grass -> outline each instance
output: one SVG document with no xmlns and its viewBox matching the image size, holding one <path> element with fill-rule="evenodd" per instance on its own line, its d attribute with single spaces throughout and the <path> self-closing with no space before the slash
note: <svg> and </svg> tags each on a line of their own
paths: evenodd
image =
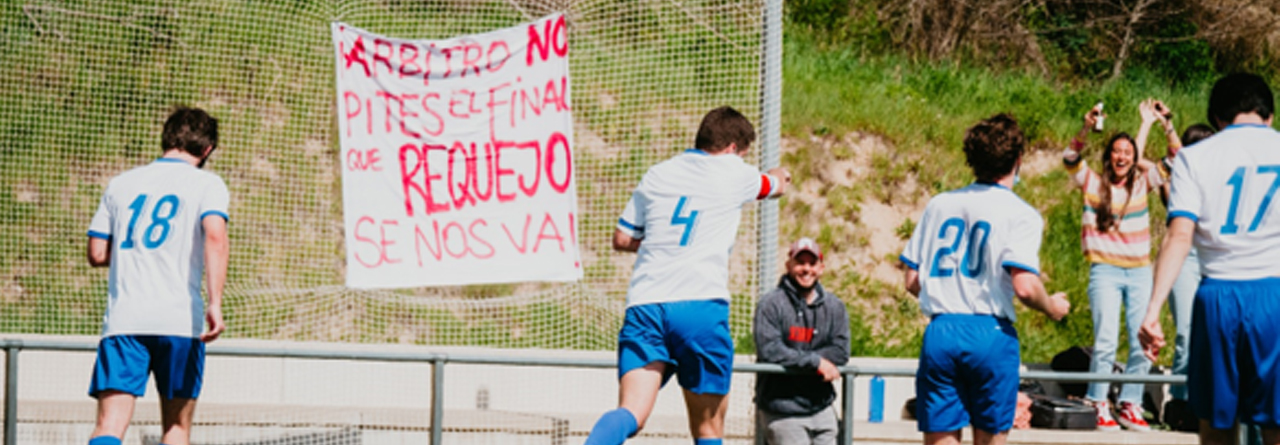
<svg viewBox="0 0 1280 445">
<path fill-rule="evenodd" d="M 860 54 L 855 43 L 848 46 L 831 45 L 798 29 L 788 29 L 784 55 L 783 135 L 802 142 L 816 136 L 838 138 L 850 132 L 871 133 L 887 139 L 892 149 L 872 156 L 870 179 L 859 184 L 865 196 L 895 205 L 915 198 L 901 195 L 903 182 L 912 177 L 928 195 L 962 186 L 973 181 L 959 147 L 967 127 L 998 112 L 1010 112 L 1020 121 L 1033 150 L 1059 151 L 1079 129 L 1081 115 L 1100 100 L 1106 103 L 1108 133 L 1123 130 L 1135 134 L 1140 120 L 1135 106 L 1144 98 L 1157 97 L 1169 104 L 1177 113 L 1176 125 L 1181 128 L 1203 119 L 1209 84 L 1194 84 L 1177 86 L 1136 69 L 1115 83 L 1054 81 L 1032 72 L 1002 71 L 959 63 L 920 63 L 903 57 Z M 1074 308 L 1064 322 L 1055 323 L 1020 306 L 1018 325 L 1022 338 L 1024 361 L 1044 362 L 1070 345 L 1092 345 L 1092 325 L 1086 290 L 1089 267 L 1080 250 L 1081 197 L 1060 168 L 1036 177 L 1024 177 L 1016 191 L 1043 214 L 1047 223 L 1041 261 L 1050 291 L 1067 291 Z M 823 281 L 849 300 L 851 308 L 863 308 L 875 314 L 850 313 L 857 348 L 876 355 L 909 357 L 918 354 L 918 337 L 925 323 L 912 299 L 895 284 L 876 283 L 854 271 L 828 267 Z M 782 165 L 798 170 L 798 179 L 812 177 L 813 164 L 827 157 L 807 152 L 786 154 Z M 1163 138 L 1155 131 L 1146 152 L 1150 158 L 1164 155 Z M 1085 154 L 1096 165 L 1103 137 L 1094 135 Z M 848 209 L 849 198 L 844 192 L 826 196 L 833 208 Z M 1164 208 L 1153 198 L 1153 234 L 1158 234 Z M 898 237 L 908 237 L 915 224 L 910 218 L 893 230 Z M 808 210 L 783 206 L 784 233 L 786 220 Z M 829 240 L 836 245 L 857 243 L 853 237 Z M 849 218 L 846 210 L 823 217 Z M 1160 362 L 1168 364 L 1171 353 L 1167 347 Z"/>
</svg>

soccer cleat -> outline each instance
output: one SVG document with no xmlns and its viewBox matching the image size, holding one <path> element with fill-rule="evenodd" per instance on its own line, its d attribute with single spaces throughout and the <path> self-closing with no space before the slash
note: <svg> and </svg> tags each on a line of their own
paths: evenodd
<svg viewBox="0 0 1280 445">
<path fill-rule="evenodd" d="M 1119 405 L 1119 412 L 1116 421 L 1127 429 L 1133 431 L 1146 432 L 1152 430 L 1143 416 L 1144 411 L 1139 405 L 1128 402 L 1121 402 Z"/>
<path fill-rule="evenodd" d="M 1109 403 L 1107 402 L 1094 402 L 1094 405 L 1097 412 L 1097 429 L 1101 431 L 1118 431 L 1120 427 L 1112 415 Z"/>
</svg>

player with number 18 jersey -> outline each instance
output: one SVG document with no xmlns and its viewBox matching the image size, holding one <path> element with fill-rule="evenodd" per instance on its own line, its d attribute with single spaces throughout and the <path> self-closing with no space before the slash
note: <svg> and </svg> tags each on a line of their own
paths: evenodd
<svg viewBox="0 0 1280 445">
<path fill-rule="evenodd" d="M 204 239 L 201 223 L 205 216 L 212 215 L 228 218 L 229 193 L 224 181 L 218 176 L 179 159 L 161 158 L 149 164 L 131 170 L 111 179 L 89 227 L 89 236 L 112 240 L 107 304 L 102 333 L 103 338 L 118 335 L 157 335 L 199 338 L 204 326 L 204 302 L 200 293 L 204 267 Z"/>
</svg>

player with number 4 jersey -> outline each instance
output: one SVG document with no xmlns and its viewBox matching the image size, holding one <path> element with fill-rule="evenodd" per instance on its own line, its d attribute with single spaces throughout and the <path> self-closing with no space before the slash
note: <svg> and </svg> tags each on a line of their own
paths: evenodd
<svg viewBox="0 0 1280 445">
<path fill-rule="evenodd" d="M 1014 118 L 1000 113 L 967 130 L 963 151 L 978 181 L 968 187 L 940 194 L 930 200 L 900 258 L 907 268 L 904 278 L 906 289 L 919 297 L 922 311 L 932 319 L 925 332 L 916 380 L 918 425 L 926 444 L 959 444 L 963 427 L 973 425 L 975 445 L 1004 444 L 1013 422 L 1019 380 L 1020 348 L 1013 322 L 1015 317 L 1014 296 L 1057 321 L 1071 308 L 1062 292 L 1049 297 L 1039 277 L 1039 251 L 1044 223 L 1038 212 L 1011 191 L 1026 141 Z"/>
<path fill-rule="evenodd" d="M 783 194 L 790 179 L 785 169 L 776 168 L 763 175 L 741 158 L 755 138 L 754 126 L 741 114 L 728 106 L 709 111 L 700 125 L 694 148 L 650 168 L 632 194 L 618 222 L 613 241 L 615 250 L 638 253 L 627 297 L 627 307 L 618 347 L 620 391 L 619 407 L 601 416 L 586 440 L 585 445 L 619 445 L 643 428 L 655 402 L 659 390 L 674 374 L 684 390 L 691 431 L 697 445 L 719 445 L 722 441 L 734 348 L 728 325 L 729 307 L 728 260 L 737 235 L 743 204 Z"/>
<path fill-rule="evenodd" d="M 1200 443 L 1231 444 L 1237 422 L 1262 426 L 1264 444 L 1280 444 L 1280 322 L 1280 217 L 1276 216 L 1277 192 L 1280 188 L 1280 135 L 1271 126 L 1274 109 L 1274 95 L 1264 79 L 1252 74 L 1231 74 L 1219 80 L 1211 91 L 1208 114 L 1218 133 L 1179 152 L 1172 171 L 1168 232 L 1158 255 L 1151 303 L 1139 334 L 1148 357 L 1154 358 L 1165 342 L 1160 323 L 1160 310 L 1191 248 L 1197 248 L 1203 279 L 1193 302 L 1189 368 L 1187 376 L 1188 402 L 1200 420 Z"/>
<path fill-rule="evenodd" d="M 217 146 L 217 121 L 199 108 L 179 108 L 165 121 L 162 139 L 163 156 L 150 164 L 127 171 L 110 180 L 88 230 L 88 259 L 92 266 L 109 266 L 108 301 L 89 394 L 98 400 L 98 420 L 89 445 L 119 445 L 127 429 L 137 396 L 143 396 L 149 375 L 154 375 L 161 402 L 162 444 L 187 445 L 196 401 L 201 389 L 205 342 L 214 341 L 225 328 L 220 310 L 229 254 L 227 235 L 229 192 L 220 176 L 200 169 Z M 201 294 L 202 278 L 207 280 L 208 308 Z"/>
</svg>

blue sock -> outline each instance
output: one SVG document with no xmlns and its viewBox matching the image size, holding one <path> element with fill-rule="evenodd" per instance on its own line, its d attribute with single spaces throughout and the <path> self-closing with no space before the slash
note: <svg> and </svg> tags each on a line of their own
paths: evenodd
<svg viewBox="0 0 1280 445">
<path fill-rule="evenodd" d="M 111 436 L 105 436 L 98 436 L 90 439 L 87 445 L 121 445 L 122 443 L 121 439 Z"/>
<path fill-rule="evenodd" d="M 631 436 L 637 432 L 638 428 L 637 420 L 632 413 L 624 408 L 618 408 L 604 414 L 594 426 L 584 445 L 621 445 Z"/>
<path fill-rule="evenodd" d="M 722 445 L 722 438 L 696 438 L 695 441 L 695 445 Z"/>
</svg>

